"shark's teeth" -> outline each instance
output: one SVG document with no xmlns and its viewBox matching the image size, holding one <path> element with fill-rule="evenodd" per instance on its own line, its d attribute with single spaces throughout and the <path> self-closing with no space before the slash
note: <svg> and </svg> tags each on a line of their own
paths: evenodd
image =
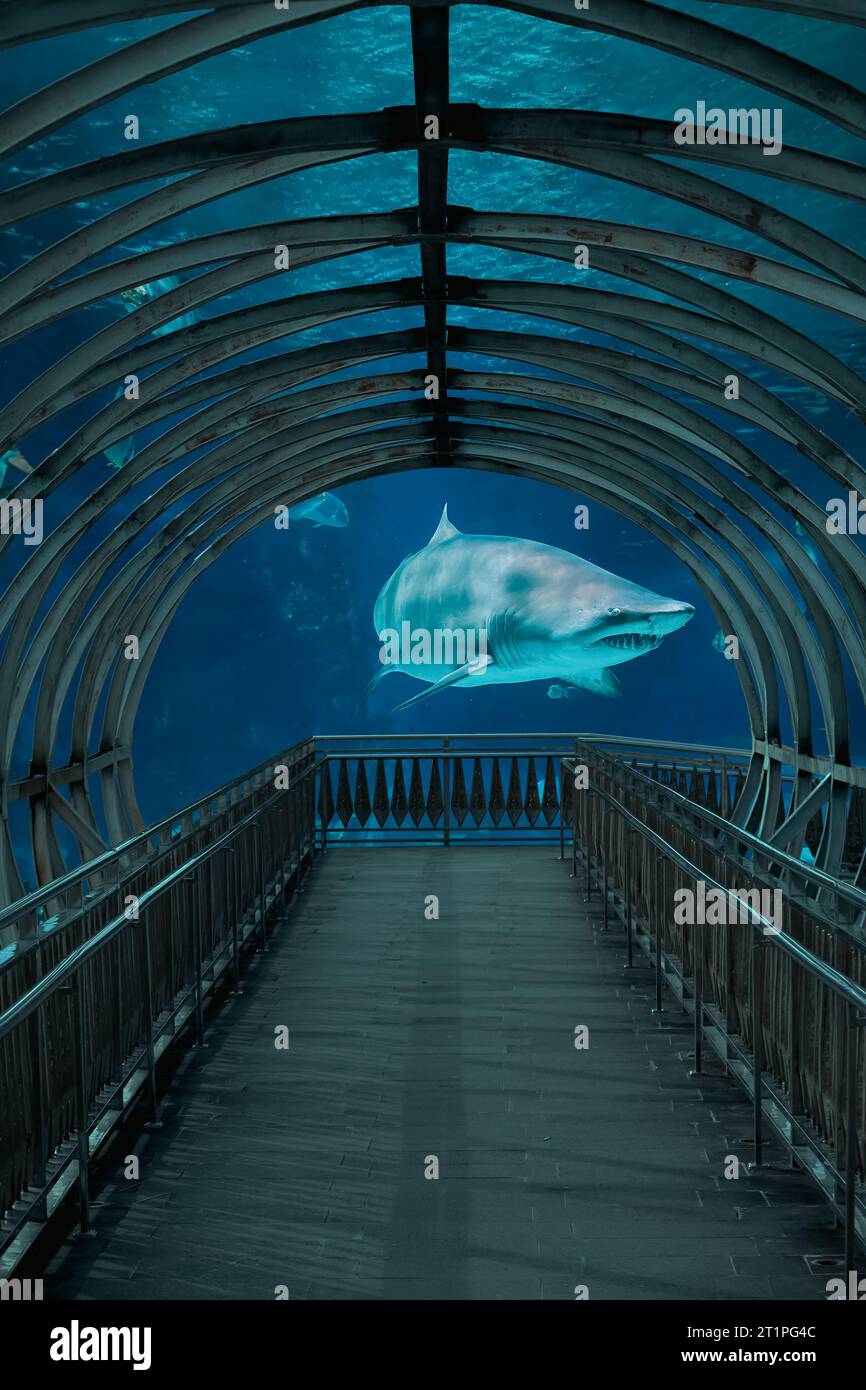
<svg viewBox="0 0 866 1390">
<path fill-rule="evenodd" d="M 609 645 L 615 648 L 636 651 L 647 651 L 653 649 L 659 645 L 662 639 L 660 635 L 630 633 L 602 639 Z"/>
</svg>

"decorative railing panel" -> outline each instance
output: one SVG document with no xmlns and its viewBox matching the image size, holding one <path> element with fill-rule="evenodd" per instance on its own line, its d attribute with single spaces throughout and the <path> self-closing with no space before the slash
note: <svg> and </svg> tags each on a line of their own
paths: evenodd
<svg viewBox="0 0 866 1390">
<path fill-rule="evenodd" d="M 465 748 L 443 739 L 441 747 L 405 753 L 387 743 L 376 749 L 340 747 L 341 740 L 317 740 L 317 749 L 333 744 L 320 758 L 317 795 L 318 822 L 322 843 L 376 843 L 419 840 L 445 844 L 494 835 L 518 841 L 536 839 L 559 840 L 562 824 L 560 761 L 571 744 L 538 739 L 528 748 L 500 752 L 501 739 L 474 737 Z"/>
</svg>

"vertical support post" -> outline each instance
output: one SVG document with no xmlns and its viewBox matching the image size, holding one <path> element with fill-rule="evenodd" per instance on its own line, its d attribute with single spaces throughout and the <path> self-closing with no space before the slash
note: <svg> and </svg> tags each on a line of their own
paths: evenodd
<svg viewBox="0 0 866 1390">
<path fill-rule="evenodd" d="M 75 1020 L 76 1045 L 76 1107 L 77 1155 L 79 1186 L 79 1222 L 81 1235 L 88 1235 L 91 1229 L 90 1218 L 89 1161 L 89 1138 L 87 1130 L 88 1108 L 87 1083 L 87 1065 L 84 1008 L 80 979 L 77 975 L 69 986 Z"/>
<path fill-rule="evenodd" d="M 791 1113 L 796 1116 L 802 1109 L 802 1088 L 799 1065 L 800 1057 L 800 1044 L 798 1023 L 800 1003 L 800 976 L 793 960 L 788 960 L 788 1015 L 787 1022 L 789 1065 L 789 1092 Z M 792 1149 L 791 1156 L 791 1168 L 797 1168 L 796 1158 L 793 1151 L 794 1141 L 794 1129 L 792 1124 L 790 1137 Z"/>
<path fill-rule="evenodd" d="M 256 856 L 256 863 L 258 875 L 258 890 L 260 909 L 259 932 L 259 951 L 263 953 L 268 950 L 265 925 L 266 907 L 266 896 L 263 835 L 262 828 L 260 821 L 255 821 L 252 828 L 255 834 Z"/>
<path fill-rule="evenodd" d="M 694 1074 L 700 1074 L 702 1070 L 703 1001 L 703 971 L 704 925 L 696 921 L 693 928 L 694 982 Z"/>
<path fill-rule="evenodd" d="M 625 831 L 625 863 L 624 867 L 625 879 L 625 906 L 627 945 L 627 968 L 633 968 L 632 900 L 632 855 L 631 851 L 633 831 L 626 824 Z"/>
<path fill-rule="evenodd" d="M 286 861 L 285 852 L 286 841 L 285 836 L 286 823 L 287 819 L 286 812 L 287 801 L 285 797 L 280 800 L 277 810 L 277 844 L 278 848 L 277 865 L 278 888 L 276 902 L 279 907 L 280 914 L 282 914 L 284 903 L 286 881 L 285 866 Z M 326 833 L 323 827 L 323 835 Z"/>
<path fill-rule="evenodd" d="M 607 868 L 607 824 L 608 818 L 607 807 L 603 804 L 601 819 L 601 882 L 603 898 L 603 916 L 602 931 L 608 932 L 608 891 Z"/>
<path fill-rule="evenodd" d="M 114 1010 L 115 1020 L 115 1033 L 117 1045 L 117 1068 L 114 1074 L 118 1082 L 122 1080 L 124 1055 L 124 1026 L 123 993 L 124 987 L 123 954 L 124 933 L 119 933 L 112 948 L 115 998 Z M 117 915 L 126 914 L 123 886 L 118 879 L 117 894 Z"/>
<path fill-rule="evenodd" d="M 763 1115 L 762 1104 L 763 1082 L 763 950 L 765 942 L 761 934 L 757 930 L 752 951 L 752 1005 L 754 1102 L 753 1109 L 754 1139 L 754 1167 L 761 1167 L 763 1162 Z"/>
<path fill-rule="evenodd" d="M 201 933 L 201 899 L 198 867 L 184 877 L 184 882 L 190 883 L 190 896 L 195 978 L 195 993 L 196 1047 L 206 1046 L 204 1039 L 203 1004 L 203 957 Z"/>
<path fill-rule="evenodd" d="M 564 811 L 564 777 L 567 771 L 563 762 L 559 762 L 559 861 L 564 863 L 564 842 L 565 838 L 563 809 Z"/>
<path fill-rule="evenodd" d="M 225 869 L 225 890 L 226 910 L 230 916 L 232 943 L 232 986 L 231 993 L 235 994 L 239 993 L 239 958 L 237 904 L 234 864 L 235 850 L 233 846 L 227 846 L 223 849 Z"/>
<path fill-rule="evenodd" d="M 845 1116 L 846 1139 L 845 1150 L 845 1279 L 855 1267 L 856 1253 L 855 1210 L 855 1200 L 857 1173 L 857 1148 L 856 1095 L 858 1071 L 858 1019 L 853 1004 L 846 1005 L 846 1061 Z"/>
<path fill-rule="evenodd" d="M 654 924 L 655 934 L 655 1007 L 653 1012 L 657 1014 L 664 1012 L 662 1001 L 662 940 L 663 934 L 664 882 L 660 894 L 658 888 L 659 868 L 664 876 L 665 857 L 658 851 L 655 857 L 655 877 L 654 890 L 649 901 L 657 903 L 661 900 L 662 910 L 656 910 L 656 920 Z"/>
<path fill-rule="evenodd" d="M 291 860 L 293 868 L 294 882 L 294 892 L 300 891 L 302 872 L 301 858 L 302 850 L 300 824 L 298 783 L 294 785 L 290 794 L 291 798 Z"/>
<path fill-rule="evenodd" d="M 29 1036 L 31 1056 L 31 1074 L 34 1080 L 34 1113 L 32 1118 L 34 1141 L 33 1186 L 43 1188 L 47 1180 L 48 1149 L 47 1144 L 49 1099 L 46 1037 L 44 1011 L 40 1005 L 29 1019 Z M 42 1222 L 47 1221 L 47 1206 L 44 1194 L 36 1205 L 31 1219 Z M 37 978 L 42 979 L 41 950 L 37 947 Z"/>
<path fill-rule="evenodd" d="M 725 1014 L 725 1060 L 726 1074 L 730 1076 L 730 1066 L 731 1050 L 729 1038 L 733 1030 L 734 1011 L 733 1006 L 736 996 L 735 987 L 734 926 L 728 919 L 725 929 L 724 948 L 725 994 L 724 1006 Z M 717 862 L 716 871 L 722 882 L 727 885 L 726 875 L 721 871 Z"/>
<path fill-rule="evenodd" d="M 446 738 L 443 741 L 443 777 L 443 799 L 444 803 L 443 820 L 443 839 L 445 847 L 450 845 L 450 811 L 451 789 L 451 759 L 447 751 L 450 747 L 450 739 Z"/>
<path fill-rule="evenodd" d="M 306 815 L 305 819 L 309 836 L 309 850 L 310 866 L 314 863 L 317 851 L 316 840 L 315 805 L 315 779 L 309 769 L 304 777 L 305 801 Z"/>
<path fill-rule="evenodd" d="M 161 1127 L 158 1120 L 153 1019 L 153 992 L 152 959 L 149 925 L 149 915 L 146 910 L 139 918 L 139 927 L 142 943 L 143 969 L 143 992 L 146 1056 L 148 1079 L 149 1104 L 151 1117 L 146 1127 Z"/>
</svg>

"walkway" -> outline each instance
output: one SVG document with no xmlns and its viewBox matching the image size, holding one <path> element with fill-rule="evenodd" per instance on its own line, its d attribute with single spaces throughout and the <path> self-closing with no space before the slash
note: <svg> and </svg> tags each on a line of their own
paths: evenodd
<svg viewBox="0 0 866 1390">
<path fill-rule="evenodd" d="M 576 1285 L 588 1285 L 590 1299 L 824 1299 L 827 1270 L 812 1275 L 804 1257 L 840 1253 L 827 1210 L 803 1177 L 786 1171 L 724 1180 L 725 1155 L 749 1159 L 749 1109 L 739 1090 L 723 1076 L 688 1078 L 690 1027 L 678 1012 L 653 1017 L 650 970 L 625 971 L 622 932 L 598 930 L 599 905 L 584 906 L 581 891 L 551 848 L 339 849 L 320 860 L 297 909 L 274 935 L 271 952 L 249 965 L 244 994 L 230 1001 L 211 1024 L 209 1049 L 191 1053 L 168 1091 L 164 1129 L 142 1137 L 140 1182 L 118 1179 L 102 1189 L 95 1213 L 98 1237 L 66 1246 L 46 1277 L 46 1296 L 127 1299 L 272 1299 L 281 1284 L 293 1299 L 574 1299 Z M 425 896 L 439 897 L 439 921 L 424 919 Z M 574 1029 L 589 1026 L 589 1050 L 575 1050 Z M 291 1030 L 288 1051 L 273 1046 L 280 1024 Z M 432 1156 L 438 1159 L 439 1179 L 427 1178 Z"/>
</svg>

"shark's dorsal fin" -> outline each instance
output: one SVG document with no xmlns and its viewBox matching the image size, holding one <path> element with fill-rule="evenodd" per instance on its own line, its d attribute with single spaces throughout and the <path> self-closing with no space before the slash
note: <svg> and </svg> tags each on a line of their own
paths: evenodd
<svg viewBox="0 0 866 1390">
<path fill-rule="evenodd" d="M 461 534 L 448 518 L 447 502 L 443 508 L 443 512 L 437 527 L 428 544 L 433 545 L 449 539 L 456 535 Z"/>
</svg>

